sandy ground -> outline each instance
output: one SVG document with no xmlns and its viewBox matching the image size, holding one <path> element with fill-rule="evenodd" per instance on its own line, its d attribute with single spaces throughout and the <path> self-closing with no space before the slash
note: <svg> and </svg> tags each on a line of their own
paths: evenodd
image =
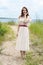
<svg viewBox="0 0 43 65">
<path fill-rule="evenodd" d="M 25 59 L 21 59 L 20 54 L 20 52 L 15 50 L 15 44 L 16 40 L 11 40 L 13 41 L 7 41 L 3 42 L 2 49 L 3 47 L 2 54 L 0 54 L 0 65 L 24 65 Z M 17 26 L 11 26 L 12 30 L 17 33 Z"/>
</svg>

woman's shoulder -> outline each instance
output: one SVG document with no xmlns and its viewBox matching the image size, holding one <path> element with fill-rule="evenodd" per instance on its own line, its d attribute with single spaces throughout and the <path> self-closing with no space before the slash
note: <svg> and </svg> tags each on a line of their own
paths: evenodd
<svg viewBox="0 0 43 65">
<path fill-rule="evenodd" d="M 20 15 L 18 18 L 18 21 L 22 21 L 22 17 Z"/>
<path fill-rule="evenodd" d="M 22 16 L 17 17 L 20 19 L 21 17 Z"/>
</svg>

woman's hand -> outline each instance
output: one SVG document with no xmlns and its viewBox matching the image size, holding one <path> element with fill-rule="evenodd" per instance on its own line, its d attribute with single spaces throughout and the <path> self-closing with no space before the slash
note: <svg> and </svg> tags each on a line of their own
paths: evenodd
<svg viewBox="0 0 43 65">
<path fill-rule="evenodd" d="M 25 13 L 24 18 L 25 18 L 24 23 L 25 24 L 26 24 L 27 18 L 26 17 L 27 13 Z"/>
<path fill-rule="evenodd" d="M 26 18 L 27 13 L 25 13 L 24 17 Z"/>
<path fill-rule="evenodd" d="M 18 33 L 15 35 L 18 36 Z"/>
<path fill-rule="evenodd" d="M 19 24 L 18 26 L 17 32 L 16 36 L 18 36 L 19 28 Z"/>
<path fill-rule="evenodd" d="M 18 37 L 18 30 L 16 36 Z"/>
</svg>

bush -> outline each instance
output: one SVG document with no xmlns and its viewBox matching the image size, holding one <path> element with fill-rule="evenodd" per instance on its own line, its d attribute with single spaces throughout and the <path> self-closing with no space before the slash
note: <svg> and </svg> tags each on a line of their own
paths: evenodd
<svg viewBox="0 0 43 65">
<path fill-rule="evenodd" d="M 0 36 L 4 36 L 4 34 L 8 32 L 8 26 L 4 24 L 1 24 L 0 27 Z"/>
<path fill-rule="evenodd" d="M 43 39 L 43 22 L 35 22 L 31 24 L 30 28 L 31 32 L 39 37 L 42 37 Z"/>
<path fill-rule="evenodd" d="M 0 43 L 1 45 L 3 41 L 6 40 L 10 40 L 14 38 L 15 38 L 13 31 L 10 27 L 10 26 L 4 23 L 0 23 Z"/>
<path fill-rule="evenodd" d="M 13 21 L 8 21 L 7 24 L 10 25 L 15 25 L 15 22 Z"/>
<path fill-rule="evenodd" d="M 39 55 L 38 53 L 30 52 L 28 52 L 26 56 L 26 58 L 25 65 L 43 65 L 43 60 L 42 62 L 43 58 L 43 55 Z"/>
<path fill-rule="evenodd" d="M 32 22 L 30 26 L 30 40 L 31 40 L 31 44 L 30 44 L 30 47 L 32 50 L 30 50 L 30 52 L 27 53 L 27 55 L 26 55 L 26 62 L 25 65 L 43 65 L 43 22 L 40 21 Z M 31 52 L 32 51 L 32 52 Z"/>
</svg>

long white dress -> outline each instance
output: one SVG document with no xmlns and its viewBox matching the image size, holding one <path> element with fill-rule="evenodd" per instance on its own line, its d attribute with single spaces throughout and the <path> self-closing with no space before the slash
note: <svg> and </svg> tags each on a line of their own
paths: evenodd
<svg viewBox="0 0 43 65">
<path fill-rule="evenodd" d="M 24 27 L 23 26 L 19 28 L 18 37 L 17 37 L 15 49 L 19 51 L 29 51 L 29 31 L 28 27 Z M 19 24 L 23 24 L 24 20 L 24 18 L 22 17 L 20 17 L 19 22 Z M 27 26 L 30 24 L 30 20 L 28 16 L 26 23 L 28 20 Z"/>
</svg>

